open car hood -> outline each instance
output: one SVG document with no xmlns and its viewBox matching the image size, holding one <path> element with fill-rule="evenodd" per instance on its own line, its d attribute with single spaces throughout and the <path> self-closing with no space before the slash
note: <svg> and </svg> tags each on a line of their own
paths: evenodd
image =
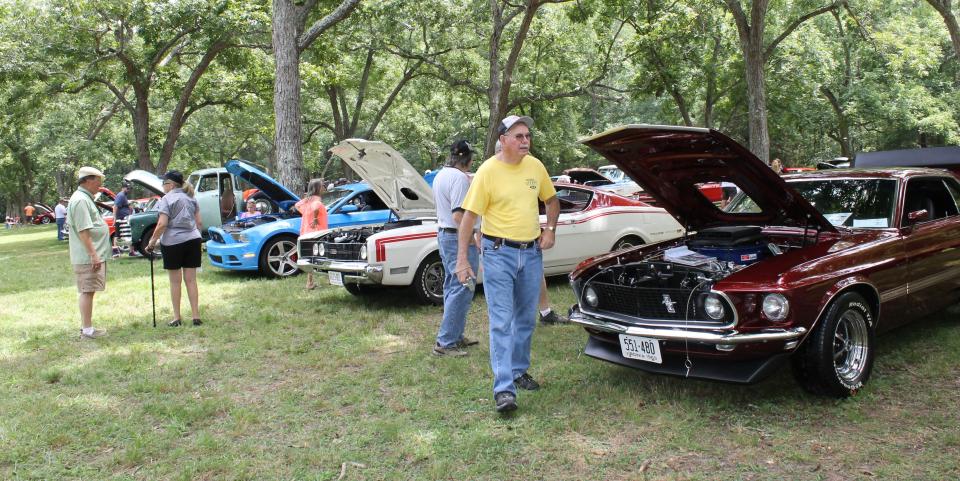
<svg viewBox="0 0 960 481">
<path fill-rule="evenodd" d="M 595 186 L 610 184 L 615 182 L 595 170 L 586 168 L 571 168 L 563 171 L 562 174 L 570 177 L 575 183 L 584 184 L 591 181 L 590 185 Z"/>
<path fill-rule="evenodd" d="M 420 174 L 395 150 L 383 142 L 358 139 L 346 139 L 329 150 L 342 159 L 369 184 L 375 192 L 400 219 L 407 219 L 421 217 L 435 217 L 436 209 L 431 188 Z"/>
<path fill-rule="evenodd" d="M 245 180 L 254 186 L 275 202 L 279 204 L 286 201 L 300 201 L 299 197 L 261 170 L 246 162 L 234 159 L 227 162 L 224 168 L 230 173 Z"/>
<path fill-rule="evenodd" d="M 142 187 L 159 196 L 163 196 L 162 181 L 157 175 L 147 171 L 137 169 L 139 170 L 134 170 L 124 176 L 123 180 L 129 182 L 134 183 Z"/>
<path fill-rule="evenodd" d="M 702 128 L 652 125 L 626 125 L 580 140 L 585 144 L 613 162 L 645 189 L 646 193 L 653 197 L 684 226 L 694 230 L 723 225 L 775 225 L 819 228 L 823 231 L 836 232 L 835 227 L 818 211 L 766 165 L 744 147 L 718 131 Z M 759 213 L 728 213 L 721 210 L 700 193 L 697 185 L 710 182 L 733 182 L 761 208 Z"/>
</svg>

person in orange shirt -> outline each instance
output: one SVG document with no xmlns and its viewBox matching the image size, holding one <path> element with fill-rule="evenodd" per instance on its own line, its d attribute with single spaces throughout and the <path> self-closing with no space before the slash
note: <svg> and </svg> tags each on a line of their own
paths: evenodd
<svg viewBox="0 0 960 481">
<path fill-rule="evenodd" d="M 306 196 L 295 204 L 294 209 L 301 214 L 301 224 L 300 235 L 302 236 L 308 233 L 328 229 L 328 217 L 327 210 L 322 201 L 321 196 L 325 190 L 323 179 L 312 179 L 308 184 Z M 313 273 L 308 271 L 306 289 L 311 290 L 316 287 L 314 282 Z"/>
<path fill-rule="evenodd" d="M 32 224 L 35 209 L 32 204 L 28 204 L 23 208 L 25 215 L 26 221 L 26 225 Z"/>
</svg>

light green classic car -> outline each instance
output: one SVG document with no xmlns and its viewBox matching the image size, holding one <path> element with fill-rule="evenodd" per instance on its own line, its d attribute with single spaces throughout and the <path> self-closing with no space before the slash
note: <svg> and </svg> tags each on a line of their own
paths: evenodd
<svg viewBox="0 0 960 481">
<path fill-rule="evenodd" d="M 201 220 L 203 224 L 202 234 L 205 240 L 208 236 L 207 228 L 219 226 L 223 223 L 235 218 L 243 209 L 243 195 L 244 187 L 253 188 L 241 179 L 230 174 L 223 168 L 200 169 L 190 174 L 187 180 L 194 186 L 196 192 L 195 196 L 200 206 Z M 129 228 L 123 228 L 118 242 L 146 255 L 146 247 L 152 235 L 158 219 L 155 200 L 149 204 L 143 212 L 130 215 L 127 219 Z M 125 176 L 124 180 L 138 185 L 160 196 L 164 195 L 161 179 L 154 174 L 143 170 L 134 170 Z M 260 206 L 262 212 L 270 210 L 270 204 Z"/>
</svg>

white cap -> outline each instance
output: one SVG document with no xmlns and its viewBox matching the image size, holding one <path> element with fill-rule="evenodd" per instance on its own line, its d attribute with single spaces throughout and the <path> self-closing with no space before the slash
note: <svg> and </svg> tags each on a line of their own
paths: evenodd
<svg viewBox="0 0 960 481">
<path fill-rule="evenodd" d="M 529 128 L 533 128 L 534 120 L 530 117 L 526 116 L 522 116 L 510 115 L 502 120 L 499 127 L 498 132 L 501 136 L 502 135 L 511 129 L 515 124 L 519 122 L 525 124 Z"/>
<path fill-rule="evenodd" d="M 103 172 L 96 168 L 87 166 L 83 166 L 78 170 L 77 179 L 79 180 L 85 177 L 90 176 L 97 176 L 102 178 L 106 178 Z"/>
</svg>

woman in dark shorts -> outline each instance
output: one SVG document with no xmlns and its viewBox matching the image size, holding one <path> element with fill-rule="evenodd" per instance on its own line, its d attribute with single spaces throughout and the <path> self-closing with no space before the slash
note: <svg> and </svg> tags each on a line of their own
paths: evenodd
<svg viewBox="0 0 960 481">
<path fill-rule="evenodd" d="M 159 240 L 164 269 L 168 271 L 174 319 L 167 324 L 172 327 L 180 326 L 182 322 L 180 313 L 181 283 L 186 287 L 191 308 L 193 325 L 198 326 L 202 324 L 199 313 L 199 299 L 197 280 L 197 270 L 201 265 L 201 221 L 198 202 L 194 197 L 194 187 L 189 183 L 185 182 L 182 174 L 177 171 L 170 171 L 163 175 L 163 187 L 165 194 L 156 206 L 159 212 L 158 223 L 148 245 L 148 251 L 153 251 Z"/>
</svg>

